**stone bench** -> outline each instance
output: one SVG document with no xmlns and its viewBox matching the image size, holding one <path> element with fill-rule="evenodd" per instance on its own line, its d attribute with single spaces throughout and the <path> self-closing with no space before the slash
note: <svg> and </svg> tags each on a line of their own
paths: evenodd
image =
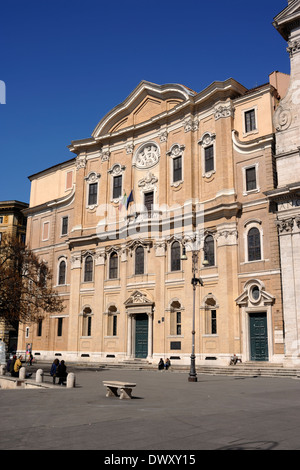
<svg viewBox="0 0 300 470">
<path fill-rule="evenodd" d="M 107 390 L 106 397 L 118 397 L 121 399 L 131 399 L 132 387 L 133 389 L 136 385 L 137 384 L 128 382 L 112 381 L 103 381 L 103 385 L 107 387 Z M 120 395 L 118 395 L 118 389 L 120 389 Z"/>
</svg>

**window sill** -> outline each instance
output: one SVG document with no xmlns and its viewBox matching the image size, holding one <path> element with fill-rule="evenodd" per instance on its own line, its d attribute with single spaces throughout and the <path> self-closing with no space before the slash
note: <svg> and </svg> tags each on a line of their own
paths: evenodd
<svg viewBox="0 0 300 470">
<path fill-rule="evenodd" d="M 260 133 L 259 132 L 259 130 L 258 129 L 254 129 L 248 132 L 243 132 L 243 137 L 246 137 Z"/>
<path fill-rule="evenodd" d="M 247 191 L 243 191 L 243 196 L 247 196 L 253 194 L 255 194 L 260 192 L 260 188 L 255 188 L 255 189 Z"/>
</svg>

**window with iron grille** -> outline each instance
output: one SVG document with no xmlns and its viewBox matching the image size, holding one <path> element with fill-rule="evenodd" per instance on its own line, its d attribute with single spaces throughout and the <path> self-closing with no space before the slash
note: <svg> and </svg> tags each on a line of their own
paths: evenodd
<svg viewBox="0 0 300 470">
<path fill-rule="evenodd" d="M 211 310 L 211 334 L 217 334 L 217 319 L 216 310 Z"/>
</svg>

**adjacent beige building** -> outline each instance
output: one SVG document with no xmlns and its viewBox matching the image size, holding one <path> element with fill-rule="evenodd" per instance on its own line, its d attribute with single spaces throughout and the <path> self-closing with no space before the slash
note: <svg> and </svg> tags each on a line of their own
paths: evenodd
<svg viewBox="0 0 300 470">
<path fill-rule="evenodd" d="M 288 6 L 274 18 L 275 27 L 287 43 L 287 51 L 290 57 L 291 71 L 289 87 L 274 115 L 274 123 L 276 134 L 276 147 L 275 156 L 277 175 L 277 183 L 275 189 L 267 192 L 271 204 L 276 207 L 276 223 L 278 230 L 280 246 L 282 278 L 285 336 L 285 363 L 299 366 L 300 362 L 300 222 L 300 107 L 300 0 L 288 1 Z"/>
<path fill-rule="evenodd" d="M 14 200 L 10 200 L 8 201 L 0 201 L 0 243 L 5 236 L 11 237 L 15 237 L 20 241 L 25 243 L 26 233 L 26 217 L 24 216 L 22 211 L 30 206 L 26 203 Z M 17 347 L 18 325 L 12 325 L 4 321 L 0 321 L 0 341 L 2 338 L 6 345 L 8 351 L 15 351 Z"/>
<path fill-rule="evenodd" d="M 52 269 L 54 286 L 65 302 L 63 314 L 46 316 L 40 324 L 25 325 L 19 337 L 18 349 L 24 352 L 28 343 L 32 345 L 33 354 L 48 361 L 59 355 L 68 361 L 115 362 L 142 360 L 157 364 L 161 357 L 169 357 L 173 363 L 189 365 L 192 345 L 193 313 L 195 313 L 195 346 L 196 364 L 227 365 L 232 354 L 237 354 L 245 361 L 284 362 L 284 321 L 282 305 L 280 257 L 277 230 L 277 206 L 269 196 L 277 187 L 276 159 L 274 153 L 274 120 L 289 86 L 289 76 L 273 71 L 267 83 L 250 90 L 233 79 L 214 83 L 199 92 L 179 84 L 158 85 L 143 80 L 125 100 L 100 120 L 89 138 L 73 141 L 68 148 L 75 156 L 70 160 L 31 176 L 30 206 L 25 212 L 28 217 L 27 243 Z M 196 297 L 193 305 L 193 256 L 197 258 L 197 276 L 203 280 L 203 286 L 196 286 Z"/>
</svg>

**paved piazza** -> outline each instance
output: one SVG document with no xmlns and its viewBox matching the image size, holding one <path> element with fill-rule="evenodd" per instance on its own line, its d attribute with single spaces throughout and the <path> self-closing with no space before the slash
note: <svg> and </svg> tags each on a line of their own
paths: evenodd
<svg viewBox="0 0 300 470">
<path fill-rule="evenodd" d="M 107 370 L 76 370 L 76 389 L 67 389 L 59 386 L 55 389 L 29 390 L 0 390 L 0 408 L 1 416 L 0 449 L 29 450 L 82 449 L 103 451 L 110 458 L 118 451 L 131 451 L 145 450 L 152 455 L 154 451 L 175 451 L 259 449 L 271 450 L 300 449 L 300 379 L 249 377 L 250 378 L 198 375 L 198 383 L 187 382 L 188 373 L 167 371 L 121 370 L 111 369 Z M 102 380 L 127 380 L 137 383 L 132 400 L 120 400 L 116 398 L 106 398 Z"/>
</svg>

